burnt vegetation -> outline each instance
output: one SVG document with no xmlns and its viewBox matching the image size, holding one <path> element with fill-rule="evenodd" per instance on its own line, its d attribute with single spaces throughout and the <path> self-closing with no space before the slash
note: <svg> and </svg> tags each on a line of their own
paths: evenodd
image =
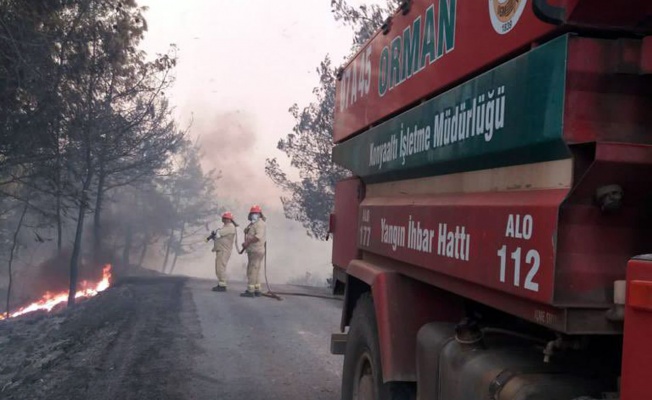
<svg viewBox="0 0 652 400">
<path fill-rule="evenodd" d="M 7 294 L 7 308 L 15 307 L 30 296 L 30 277 L 49 276 L 52 281 L 64 281 L 73 294 L 79 278 L 99 273 L 104 263 L 113 263 L 116 269 L 142 264 L 155 254 L 160 261 L 156 267 L 166 272 L 173 271 L 178 258 L 186 254 L 203 238 L 208 217 L 214 217 L 217 175 L 201 170 L 199 147 L 187 139 L 187 129 L 175 124 L 166 93 L 173 81 L 173 71 L 177 61 L 173 45 L 166 54 L 148 55 L 138 48 L 147 30 L 145 9 L 132 0 L 0 0 L 0 266 L 0 294 Z M 18 293 L 13 298 L 9 296 L 11 278 Z"/>
</svg>

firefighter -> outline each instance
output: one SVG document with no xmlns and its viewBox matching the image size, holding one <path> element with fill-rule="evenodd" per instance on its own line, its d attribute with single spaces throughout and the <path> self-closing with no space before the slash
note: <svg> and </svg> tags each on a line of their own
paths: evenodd
<svg viewBox="0 0 652 400">
<path fill-rule="evenodd" d="M 226 268 L 228 262 L 234 245 L 237 225 L 234 221 L 231 213 L 227 211 L 222 216 L 223 227 L 218 230 L 215 234 L 214 245 L 212 251 L 216 253 L 215 264 L 215 270 L 218 281 L 218 285 L 213 287 L 212 291 L 223 292 L 227 291 Z"/>
<path fill-rule="evenodd" d="M 247 271 L 248 285 L 246 291 L 240 295 L 244 297 L 257 297 L 261 296 L 259 277 L 260 268 L 265 256 L 266 246 L 266 223 L 261 209 L 258 205 L 254 205 L 250 210 L 248 219 L 250 223 L 245 230 L 245 240 L 241 247 L 247 252 L 248 260 Z"/>
</svg>

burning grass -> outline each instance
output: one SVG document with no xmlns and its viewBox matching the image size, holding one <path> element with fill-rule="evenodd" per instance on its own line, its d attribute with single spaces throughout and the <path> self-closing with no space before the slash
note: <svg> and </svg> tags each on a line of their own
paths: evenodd
<svg viewBox="0 0 652 400">
<path fill-rule="evenodd" d="M 45 292 L 41 299 L 30 304 L 24 306 L 15 311 L 0 315 L 0 320 L 17 317 L 23 315 L 37 311 L 45 311 L 49 312 L 56 307 L 68 301 L 68 291 L 63 291 L 56 293 Z M 105 290 L 110 286 L 112 277 L 112 268 L 110 264 L 106 264 L 103 269 L 101 281 L 96 282 L 82 281 L 79 285 L 80 289 L 75 293 L 75 299 L 79 299 L 92 297 Z"/>
</svg>

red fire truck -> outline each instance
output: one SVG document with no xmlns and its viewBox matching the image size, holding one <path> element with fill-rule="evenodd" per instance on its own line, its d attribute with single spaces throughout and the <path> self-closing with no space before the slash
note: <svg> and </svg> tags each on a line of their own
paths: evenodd
<svg viewBox="0 0 652 400">
<path fill-rule="evenodd" d="M 652 192 L 652 0 L 406 0 L 375 36 L 359 50 L 338 76 L 332 159 L 353 175 L 337 184 L 332 222 L 334 275 L 346 288 L 340 331 L 332 336 L 331 352 L 344 355 L 342 399 L 499 400 L 652 399 L 652 255 Z"/>
</svg>

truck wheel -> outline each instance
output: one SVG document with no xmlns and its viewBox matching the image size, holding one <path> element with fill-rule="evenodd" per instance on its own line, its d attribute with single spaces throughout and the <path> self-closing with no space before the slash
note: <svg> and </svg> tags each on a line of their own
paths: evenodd
<svg viewBox="0 0 652 400">
<path fill-rule="evenodd" d="M 353 312 L 347 342 L 344 361 L 342 387 L 342 400 L 415 400 L 415 389 L 413 384 L 398 382 L 383 383 L 378 336 L 375 313 L 372 298 L 368 292 L 360 297 Z"/>
</svg>

